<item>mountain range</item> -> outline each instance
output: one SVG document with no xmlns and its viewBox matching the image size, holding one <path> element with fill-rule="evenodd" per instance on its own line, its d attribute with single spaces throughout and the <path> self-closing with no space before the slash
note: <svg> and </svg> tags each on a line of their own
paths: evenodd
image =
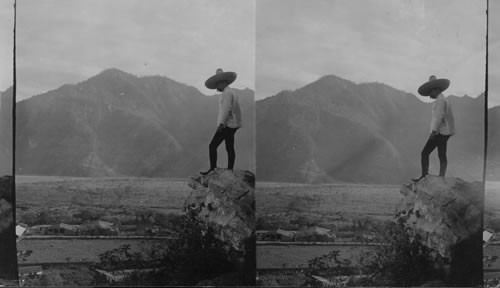
<svg viewBox="0 0 500 288">
<path fill-rule="evenodd" d="M 500 106 L 496 106 L 488 109 L 488 143 L 487 162 L 486 179 L 490 181 L 496 181 L 500 182 L 500 118 Z"/>
<path fill-rule="evenodd" d="M 205 95 L 193 87 L 162 76 L 137 77 L 117 69 L 108 69 L 81 83 L 64 86 L 17 103 L 16 170 L 18 174 L 92 176 L 186 177 L 208 166 L 208 144 L 215 130 L 217 110 L 217 97 Z M 255 103 L 253 90 L 237 90 L 242 107 L 245 126 L 236 133 L 237 168 L 255 170 L 259 181 L 271 181 L 313 183 L 320 182 L 391 183 L 399 184 L 420 174 L 420 153 L 428 137 L 432 103 L 421 101 L 421 97 L 391 87 L 381 83 L 355 83 L 330 74 L 295 91 L 284 91 Z M 481 180 L 483 171 L 484 117 L 484 94 L 475 98 L 448 96 L 454 109 L 457 132 L 449 141 L 448 150 L 449 166 L 448 175 L 460 177 L 466 180 Z M 499 181 L 500 169 L 500 107 L 489 108 L 488 179 Z M 2 93 L 0 129 L 3 135 L 12 135 L 12 88 Z M 11 170 L 12 143 L 8 137 L 0 137 L 0 168 L 7 173 Z M 436 150 L 431 156 L 431 173 L 435 174 L 439 171 Z M 226 159 L 224 148 L 221 144 L 219 166 L 224 167 Z"/>
<path fill-rule="evenodd" d="M 257 101 L 256 107 L 257 131 L 256 137 L 257 177 L 262 181 L 297 182 L 313 183 L 322 182 L 379 183 L 379 184 L 402 183 L 420 175 L 420 153 L 430 134 L 431 103 L 424 102 L 416 96 L 381 83 L 367 83 L 357 84 L 333 75 L 329 75 L 294 91 L 283 91 L 273 96 Z M 457 132 L 448 142 L 448 176 L 457 176 L 467 180 L 481 180 L 483 175 L 484 113 L 484 94 L 474 98 L 449 96 L 454 112 L 456 122 Z M 431 174 L 438 174 L 437 150 L 431 156 Z"/>
<path fill-rule="evenodd" d="M 12 164 L 13 152 L 12 148 L 13 134 L 13 124 L 12 120 L 13 104 L 13 89 L 9 87 L 6 91 L 0 92 L 0 157 L 0 176 L 7 175 L 12 175 Z"/>
<path fill-rule="evenodd" d="M 139 77 L 113 68 L 105 70 L 83 82 L 72 85 L 65 85 L 49 92 L 18 102 L 16 109 L 16 173 L 21 174 L 72 176 L 129 176 L 152 177 L 186 177 L 208 167 L 208 146 L 217 126 L 218 97 L 208 97 L 195 88 L 161 76 L 151 76 Z M 254 170 L 254 113 L 255 103 L 253 90 L 237 90 L 242 110 L 244 125 L 236 134 L 235 145 L 237 156 L 235 168 L 241 169 Z M 219 167 L 225 167 L 226 163 L 224 144 L 219 150 Z"/>
</svg>

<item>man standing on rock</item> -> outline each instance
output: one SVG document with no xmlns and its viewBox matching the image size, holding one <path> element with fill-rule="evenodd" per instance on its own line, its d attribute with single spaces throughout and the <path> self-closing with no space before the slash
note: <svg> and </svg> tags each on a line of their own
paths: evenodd
<svg viewBox="0 0 500 288">
<path fill-rule="evenodd" d="M 449 79 L 437 79 L 434 75 L 429 78 L 429 81 L 420 86 L 418 90 L 418 93 L 423 96 L 429 96 L 430 98 L 435 100 L 432 107 L 431 134 L 421 153 L 421 169 L 422 173 L 420 177 L 412 180 L 416 183 L 428 174 L 429 164 L 429 157 L 432 151 L 437 147 L 438 149 L 438 155 L 440 162 L 440 169 L 439 176 L 444 177 L 446 172 L 447 164 L 447 144 L 448 140 L 455 132 L 455 124 L 451 104 L 447 98 L 441 93 L 449 87 L 450 83 Z"/>
<path fill-rule="evenodd" d="M 225 72 L 220 68 L 216 70 L 216 74 L 207 79 L 205 83 L 205 86 L 210 89 L 217 89 L 217 91 L 221 92 L 219 102 L 219 110 L 217 123 L 218 127 L 209 145 L 209 149 L 210 167 L 208 171 L 200 172 L 201 175 L 207 175 L 217 167 L 217 148 L 224 140 L 228 157 L 228 169 L 232 170 L 235 162 L 234 137 L 236 131 L 242 126 L 241 111 L 238 97 L 233 89 L 228 86 L 234 82 L 237 76 L 235 72 Z"/>
</svg>

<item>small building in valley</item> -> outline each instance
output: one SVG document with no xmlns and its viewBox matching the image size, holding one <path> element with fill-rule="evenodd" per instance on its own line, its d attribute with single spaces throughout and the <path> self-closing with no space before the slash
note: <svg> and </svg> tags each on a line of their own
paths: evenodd
<svg viewBox="0 0 500 288">
<path fill-rule="evenodd" d="M 20 284 L 22 287 L 24 283 L 27 279 L 31 279 L 42 275 L 43 271 L 42 266 L 38 265 L 33 265 L 35 266 L 22 266 L 18 267 L 18 272 Z"/>
<path fill-rule="evenodd" d="M 310 227 L 306 229 L 297 232 L 296 237 L 296 241 L 305 242 L 331 242 L 335 241 L 336 237 L 335 233 L 334 233 L 329 229 L 316 226 L 314 227 Z"/>
<path fill-rule="evenodd" d="M 28 226 L 26 224 L 20 223 L 17 225 L 16 226 L 16 239 L 19 241 L 25 233 L 27 230 Z"/>
<path fill-rule="evenodd" d="M 63 223 L 61 223 L 58 225 L 59 229 L 59 235 L 72 236 L 78 235 L 80 225 L 74 225 Z"/>
<path fill-rule="evenodd" d="M 492 239 L 494 237 L 495 233 L 494 231 L 490 229 L 487 229 L 483 231 L 483 245 L 487 245 Z"/>
<path fill-rule="evenodd" d="M 290 231 L 279 228 L 276 231 L 276 233 L 279 241 L 290 242 L 296 241 L 295 240 L 296 231 Z"/>
</svg>

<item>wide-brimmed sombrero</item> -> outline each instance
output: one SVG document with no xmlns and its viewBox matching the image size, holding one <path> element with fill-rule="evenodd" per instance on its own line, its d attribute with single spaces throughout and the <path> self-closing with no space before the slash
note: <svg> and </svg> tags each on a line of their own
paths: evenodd
<svg viewBox="0 0 500 288">
<path fill-rule="evenodd" d="M 234 82 L 237 76 L 238 75 L 234 72 L 225 72 L 220 68 L 216 70 L 216 74 L 207 79 L 205 83 L 205 86 L 210 89 L 216 89 L 217 85 L 218 82 L 224 80 L 228 82 L 228 85 Z"/>
<path fill-rule="evenodd" d="M 423 96 L 429 96 L 432 90 L 439 88 L 442 92 L 448 88 L 450 84 L 450 80 L 442 78 L 443 79 L 438 79 L 433 75 L 429 77 L 429 81 L 421 85 L 418 89 L 418 93 Z"/>
</svg>

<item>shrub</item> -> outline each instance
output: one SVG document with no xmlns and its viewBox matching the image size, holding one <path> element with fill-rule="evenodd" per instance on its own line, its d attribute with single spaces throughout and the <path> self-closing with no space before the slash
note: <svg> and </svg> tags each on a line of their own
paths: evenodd
<svg viewBox="0 0 500 288">
<path fill-rule="evenodd" d="M 132 253 L 130 245 L 123 245 L 100 255 L 100 262 L 95 268 L 107 270 L 138 269 L 138 271 L 122 282 L 115 284 L 129 286 L 161 285 L 165 286 L 180 285 L 194 285 L 202 280 L 214 278 L 216 276 L 230 272 L 235 272 L 235 265 L 229 261 L 227 253 L 222 242 L 214 237 L 214 233 L 203 230 L 197 221 L 185 216 L 180 216 L 177 220 L 177 229 L 180 233 L 179 239 L 153 244 L 145 251 Z M 139 271 L 146 268 L 154 269 L 148 272 Z"/>
<path fill-rule="evenodd" d="M 375 282 L 390 283 L 389 285 L 403 287 L 414 286 L 418 286 L 430 280 L 433 280 L 443 275 L 442 269 L 438 267 L 443 260 L 431 252 L 432 251 L 420 243 L 418 237 L 415 239 L 411 239 L 403 224 L 403 220 L 401 218 L 398 222 L 388 226 L 384 234 L 384 242 L 387 246 L 381 246 L 373 253 L 373 257 L 366 264 L 365 269 L 371 272 L 372 278 Z"/>
<path fill-rule="evenodd" d="M 81 209 L 79 212 L 74 214 L 74 217 L 81 219 L 81 220 L 83 223 L 90 222 L 98 220 L 104 215 L 102 211 L 98 211 L 95 209 Z"/>
<path fill-rule="evenodd" d="M 69 265 L 62 267 L 51 267 L 43 270 L 43 275 L 39 276 L 34 276 L 28 277 L 25 281 L 22 286 L 44 287 L 48 286 L 74 287 L 85 286 L 87 287 L 95 285 L 94 281 L 93 274 L 88 267 L 79 266 L 73 265 Z"/>
<path fill-rule="evenodd" d="M 30 211 L 28 211 L 19 216 L 21 222 L 27 224 L 28 226 L 32 226 L 37 224 L 39 218 L 36 212 Z"/>
<path fill-rule="evenodd" d="M 334 250 L 323 256 L 316 257 L 308 261 L 309 272 L 312 274 L 327 277 L 332 276 L 347 275 L 351 273 L 352 269 L 350 266 L 351 262 L 347 259 L 339 259 L 340 253 L 338 250 Z"/>
<path fill-rule="evenodd" d="M 312 259 L 308 261 L 308 270 L 307 275 L 310 276 L 314 275 L 323 277 L 327 279 L 332 282 L 334 287 L 338 287 L 345 286 L 335 277 L 342 276 L 351 275 L 356 272 L 354 268 L 351 264 L 351 261 L 347 259 L 340 259 L 340 252 L 337 250 L 333 250 L 327 254 Z M 305 283 L 307 284 L 313 285 L 316 283 L 310 282 Z"/>
</svg>

